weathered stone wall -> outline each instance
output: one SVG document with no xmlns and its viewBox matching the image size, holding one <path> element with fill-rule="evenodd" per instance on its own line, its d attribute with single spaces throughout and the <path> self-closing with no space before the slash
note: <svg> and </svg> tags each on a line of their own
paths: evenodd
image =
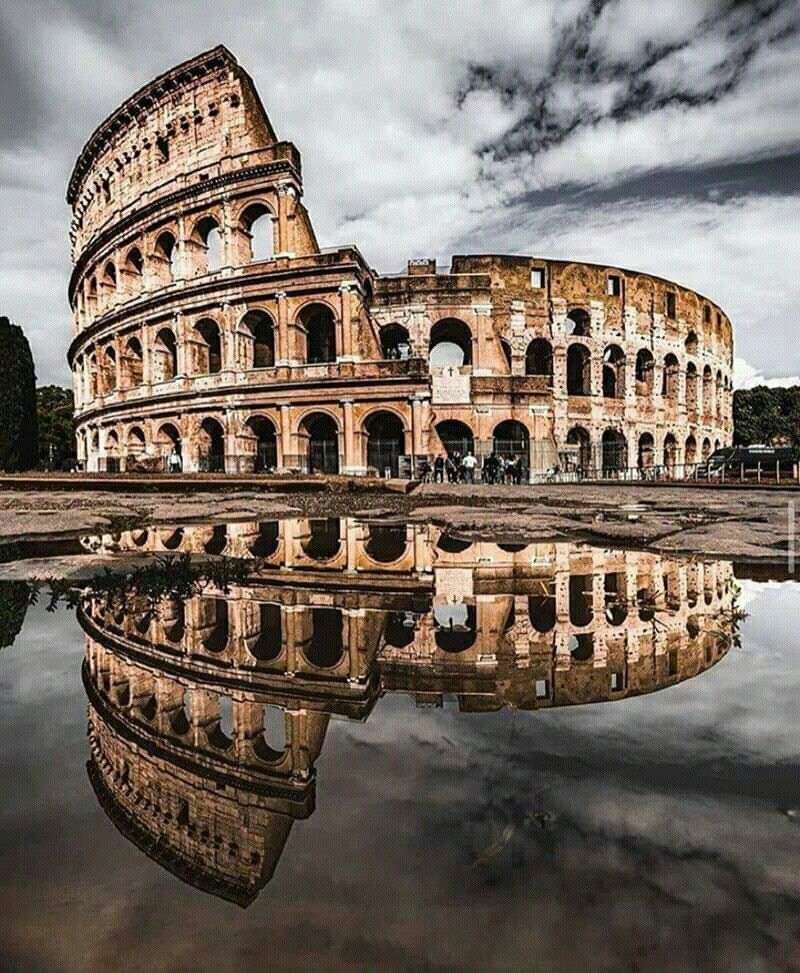
<svg viewBox="0 0 800 973">
<path fill-rule="evenodd" d="M 413 261 L 404 276 L 378 277 L 354 247 L 320 251 L 302 197 L 301 156 L 291 143 L 278 141 L 250 79 L 227 50 L 218 47 L 168 72 L 135 94 L 95 131 L 76 164 L 69 188 L 75 266 L 69 290 L 76 332 L 68 355 L 74 376 L 80 457 L 91 470 L 132 467 L 146 459 L 152 469 L 178 448 L 184 470 L 317 469 L 355 473 L 397 464 L 397 454 L 428 458 L 442 449 L 457 422 L 469 447 L 484 455 L 501 445 L 524 452 L 531 470 L 595 466 L 612 469 L 664 466 L 674 474 L 732 439 L 732 336 L 730 322 L 715 304 L 669 281 L 613 267 L 497 255 L 454 257 L 450 271 L 439 273 L 433 261 Z M 453 369 L 428 365 L 429 352 L 443 328 L 463 332 L 464 361 Z"/>
</svg>

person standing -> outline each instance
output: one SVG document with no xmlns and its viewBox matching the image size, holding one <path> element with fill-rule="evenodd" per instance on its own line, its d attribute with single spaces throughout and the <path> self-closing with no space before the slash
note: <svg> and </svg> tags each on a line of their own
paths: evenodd
<svg viewBox="0 0 800 973">
<path fill-rule="evenodd" d="M 470 483 L 474 483 L 474 472 L 477 465 L 477 459 L 469 449 L 462 462 L 464 473 L 464 481 Z"/>
</svg>

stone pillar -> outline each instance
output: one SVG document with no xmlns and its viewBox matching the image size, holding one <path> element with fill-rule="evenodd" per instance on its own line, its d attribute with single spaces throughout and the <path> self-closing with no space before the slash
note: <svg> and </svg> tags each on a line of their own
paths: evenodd
<svg viewBox="0 0 800 973">
<path fill-rule="evenodd" d="M 357 569 L 357 551 L 360 527 L 353 518 L 347 518 L 343 520 L 345 527 L 346 551 L 347 562 L 346 569 L 348 573 L 355 573 Z"/>
<path fill-rule="evenodd" d="M 290 232 L 289 211 L 290 201 L 294 196 L 294 187 L 287 183 L 281 183 L 277 185 L 278 199 L 278 251 L 274 256 L 279 257 L 293 257 L 292 242 L 290 238 Z"/>
<path fill-rule="evenodd" d="M 115 353 L 115 390 L 119 393 L 123 386 L 122 377 L 122 358 L 123 346 L 121 338 L 117 335 L 113 340 L 113 345 Z"/>
<path fill-rule="evenodd" d="M 284 366 L 290 364 L 294 358 L 290 346 L 288 319 L 287 293 L 284 291 L 279 291 L 274 295 L 277 302 L 278 324 L 278 345 L 276 357 L 276 366 Z"/>
<path fill-rule="evenodd" d="M 483 350 L 486 343 L 492 339 L 491 324 L 492 304 L 474 304 L 472 308 L 474 316 L 476 333 L 473 337 L 473 358 L 472 369 L 474 375 L 484 375 L 491 374 L 491 370 L 482 366 L 486 357 Z"/>
<path fill-rule="evenodd" d="M 352 322 L 351 318 L 352 304 L 351 293 L 353 285 L 349 282 L 344 282 L 339 286 L 340 308 L 340 330 L 341 342 L 337 350 L 337 359 L 348 361 L 353 361 Z"/>
<path fill-rule="evenodd" d="M 146 386 L 152 384 L 152 328 L 147 325 L 143 325 L 141 333 L 142 357 L 142 383 Z"/>
<path fill-rule="evenodd" d="M 355 455 L 355 435 L 353 413 L 353 399 L 342 399 L 343 415 L 343 432 L 344 436 L 343 449 L 343 459 L 342 472 L 352 474 L 363 474 L 366 470 L 358 461 Z"/>
<path fill-rule="evenodd" d="M 291 420 L 290 403 L 286 402 L 278 403 L 280 411 L 280 465 L 284 468 L 288 468 L 290 464 L 290 457 L 294 457 L 296 450 L 292 439 L 291 426 Z"/>
<path fill-rule="evenodd" d="M 412 453 L 416 456 L 426 455 L 426 451 L 423 445 L 422 428 L 422 399 L 418 396 L 412 396 L 410 400 L 411 404 Z"/>
<path fill-rule="evenodd" d="M 186 325 L 183 312 L 177 310 L 174 317 L 174 329 L 176 344 L 176 378 L 188 375 L 187 347 L 186 338 Z"/>
</svg>

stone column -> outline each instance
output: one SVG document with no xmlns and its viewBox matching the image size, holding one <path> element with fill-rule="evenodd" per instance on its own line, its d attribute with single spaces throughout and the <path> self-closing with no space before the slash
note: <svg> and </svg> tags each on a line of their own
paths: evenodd
<svg viewBox="0 0 800 973">
<path fill-rule="evenodd" d="M 291 363 L 293 357 L 289 342 L 288 312 L 287 295 L 286 291 L 279 291 L 274 295 L 277 302 L 278 324 L 278 345 L 276 357 L 276 366 L 285 366 Z"/>
<path fill-rule="evenodd" d="M 280 464 L 283 468 L 287 468 L 290 464 L 289 457 L 294 456 L 296 451 L 292 440 L 291 423 L 290 403 L 286 402 L 278 403 L 280 411 Z"/>
<path fill-rule="evenodd" d="M 342 473 L 358 474 L 365 472 L 355 455 L 355 436 L 353 414 L 353 399 L 342 399 L 343 415 L 343 431 L 344 435 L 343 450 L 343 460 Z"/>
<path fill-rule="evenodd" d="M 142 356 L 142 383 L 146 386 L 152 384 L 152 327 L 143 324 L 141 334 Z"/>
<path fill-rule="evenodd" d="M 347 361 L 353 361 L 352 321 L 351 316 L 352 306 L 351 291 L 353 285 L 349 282 L 344 282 L 339 287 L 341 334 L 341 344 L 337 350 L 339 359 Z"/>
<path fill-rule="evenodd" d="M 290 257 L 294 255 L 292 251 L 292 242 L 290 238 L 289 213 L 290 198 L 294 196 L 294 187 L 288 183 L 281 183 L 277 185 L 278 199 L 278 251 L 275 257 Z"/>
<path fill-rule="evenodd" d="M 472 366 L 473 374 L 478 375 L 491 374 L 491 369 L 482 367 L 485 357 L 483 347 L 486 342 L 491 339 L 491 326 L 492 304 L 474 304 L 472 308 L 475 320 L 476 333 L 473 338 L 473 361 Z"/>
<path fill-rule="evenodd" d="M 123 385 L 122 380 L 122 358 L 123 346 L 121 338 L 117 334 L 113 341 L 113 345 L 115 353 L 115 390 L 119 393 L 122 389 Z"/>
<path fill-rule="evenodd" d="M 411 404 L 412 451 L 415 456 L 425 455 L 426 451 L 423 446 L 422 427 L 422 400 L 420 396 L 412 396 L 410 400 Z"/>
</svg>

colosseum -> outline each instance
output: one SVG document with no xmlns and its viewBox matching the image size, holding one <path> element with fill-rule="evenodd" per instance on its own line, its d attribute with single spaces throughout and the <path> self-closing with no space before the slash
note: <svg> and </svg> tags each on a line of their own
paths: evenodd
<svg viewBox="0 0 800 973">
<path fill-rule="evenodd" d="M 221 45 L 174 68 L 136 92 L 95 130 L 80 155 L 69 182 L 73 268 L 69 289 L 75 332 L 67 355 L 74 375 L 79 461 L 90 471 L 181 469 L 187 472 L 306 472 L 416 476 L 435 455 L 455 452 L 516 457 L 532 480 L 544 473 L 681 476 L 732 436 L 732 329 L 722 309 L 701 295 L 661 278 L 616 267 L 523 256 L 454 256 L 448 271 L 429 259 L 413 259 L 401 275 L 378 275 L 353 245 L 321 249 L 304 203 L 300 152 L 291 142 L 279 141 L 251 79 Z"/>
</svg>

